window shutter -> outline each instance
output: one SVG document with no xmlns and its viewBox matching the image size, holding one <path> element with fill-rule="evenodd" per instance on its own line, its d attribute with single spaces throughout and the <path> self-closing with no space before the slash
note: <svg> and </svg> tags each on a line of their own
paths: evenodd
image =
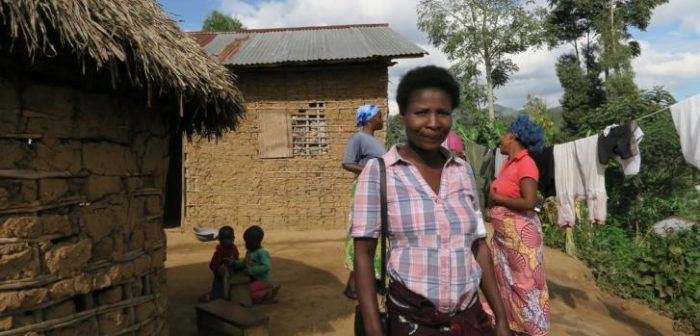
<svg viewBox="0 0 700 336">
<path fill-rule="evenodd" d="M 290 123 L 287 110 L 258 110 L 258 118 L 260 123 L 259 144 L 259 148 L 260 158 L 285 158 L 292 157 Z"/>
</svg>

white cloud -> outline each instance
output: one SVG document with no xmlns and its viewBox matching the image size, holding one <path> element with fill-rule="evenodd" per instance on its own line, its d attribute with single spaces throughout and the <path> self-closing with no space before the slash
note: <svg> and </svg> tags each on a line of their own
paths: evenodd
<svg viewBox="0 0 700 336">
<path fill-rule="evenodd" d="M 429 43 L 425 34 L 418 30 L 416 23 L 416 0 L 266 0 L 260 1 L 220 0 L 219 8 L 225 13 L 236 16 L 249 28 L 264 28 L 368 23 L 389 23 L 391 28 L 429 52 L 428 56 L 418 59 L 397 60 L 397 64 L 389 69 L 390 84 L 388 90 L 391 111 L 398 111 L 394 99 L 396 86 L 401 76 L 410 69 L 416 66 L 430 64 L 449 67 L 449 62 L 443 53 Z M 684 41 L 679 38 L 670 37 L 642 45 L 643 55 L 633 62 L 640 86 L 647 88 L 661 83 L 671 90 L 682 87 L 700 75 L 700 53 L 695 52 L 700 45 L 697 40 Z M 497 103 L 517 109 L 523 105 L 529 93 L 544 98 L 549 106 L 558 106 L 562 91 L 555 73 L 556 57 L 567 51 L 568 46 L 554 50 L 538 49 L 513 56 L 514 61 L 521 68 L 505 86 L 496 90 Z M 688 32 L 700 33 L 700 7 L 695 0 L 673 0 L 655 10 L 650 27 L 670 25 L 680 22 L 678 34 L 686 36 Z"/>
<path fill-rule="evenodd" d="M 682 32 L 688 32 L 696 34 L 700 34 L 700 7 L 697 0 L 673 0 L 660 6 L 654 11 L 651 22 L 652 25 L 673 25 L 677 24 Z"/>
<path fill-rule="evenodd" d="M 700 51 L 695 52 L 659 50 L 649 43 L 642 41 L 641 44 L 643 52 L 641 56 L 633 61 L 633 67 L 637 76 L 637 81 L 640 87 L 648 89 L 657 85 L 661 85 L 673 92 L 693 90 L 688 87 L 695 80 L 700 76 Z"/>
</svg>

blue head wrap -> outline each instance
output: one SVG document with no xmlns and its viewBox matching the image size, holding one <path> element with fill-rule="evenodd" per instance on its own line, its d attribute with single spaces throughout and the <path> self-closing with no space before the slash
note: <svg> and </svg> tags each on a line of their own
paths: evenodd
<svg viewBox="0 0 700 336">
<path fill-rule="evenodd" d="M 379 107 L 373 104 L 366 104 L 361 106 L 357 109 L 356 116 L 356 126 L 361 127 L 363 126 L 380 111 Z"/>
<path fill-rule="evenodd" d="M 526 147 L 528 151 L 536 153 L 541 152 L 544 146 L 544 132 L 540 127 L 530 120 L 527 115 L 520 115 L 507 129 L 507 131 L 513 133 L 521 144 Z"/>
</svg>

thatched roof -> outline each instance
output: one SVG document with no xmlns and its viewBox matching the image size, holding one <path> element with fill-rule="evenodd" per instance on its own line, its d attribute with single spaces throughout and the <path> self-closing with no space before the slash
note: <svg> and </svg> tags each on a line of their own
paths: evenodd
<svg viewBox="0 0 700 336">
<path fill-rule="evenodd" d="M 49 56 L 68 51 L 75 54 L 83 67 L 94 67 L 101 71 L 109 71 L 112 79 L 112 87 L 116 88 L 118 83 L 125 82 L 134 88 L 146 91 L 149 98 L 152 91 L 162 97 L 178 100 L 184 128 L 207 135 L 216 134 L 235 127 L 244 110 L 243 98 L 235 85 L 235 78 L 226 68 L 209 59 L 196 42 L 186 35 L 154 0 L 0 0 L 0 27 L 5 26 L 2 30 L 10 33 L 10 43 L 0 43 L 0 49 L 25 48 L 32 60 L 37 56 Z"/>
</svg>

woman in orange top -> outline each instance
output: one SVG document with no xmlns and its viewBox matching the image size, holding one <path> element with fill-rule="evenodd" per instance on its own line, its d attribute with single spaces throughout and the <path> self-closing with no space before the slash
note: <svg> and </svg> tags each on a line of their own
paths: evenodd
<svg viewBox="0 0 700 336">
<path fill-rule="evenodd" d="M 489 197 L 489 214 L 494 231 L 491 247 L 494 269 L 502 301 L 505 306 L 510 328 L 514 332 L 527 335 L 545 335 L 549 330 L 549 302 L 548 291 L 544 275 L 542 226 L 534 210 L 537 198 L 537 185 L 539 174 L 536 164 L 528 153 L 541 151 L 544 144 L 543 130 L 522 114 L 513 122 L 501 139 L 500 148 L 501 153 L 508 156 L 490 190 Z"/>
</svg>

